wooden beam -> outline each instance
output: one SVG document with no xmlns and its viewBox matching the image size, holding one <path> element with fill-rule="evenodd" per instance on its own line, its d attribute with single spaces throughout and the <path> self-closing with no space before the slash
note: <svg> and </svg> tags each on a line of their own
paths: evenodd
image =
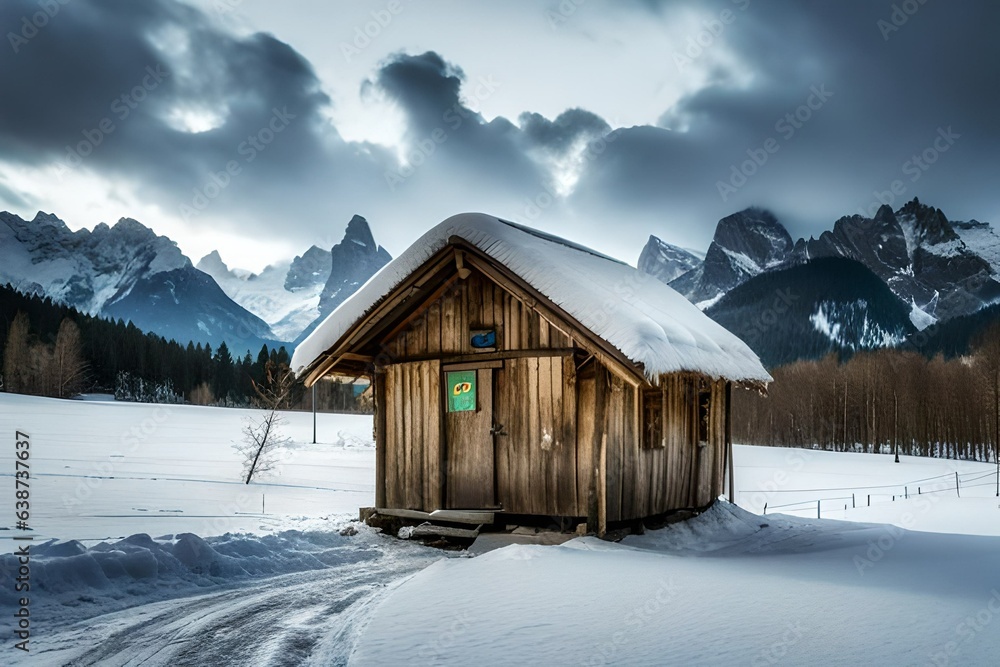
<svg viewBox="0 0 1000 667">
<path fill-rule="evenodd" d="M 483 360 L 485 361 L 470 362 L 466 363 L 446 364 L 442 365 L 442 371 L 452 371 L 473 370 L 503 368 L 503 360 Z"/>
<path fill-rule="evenodd" d="M 390 340 L 401 334 L 407 327 L 435 304 L 444 294 L 448 290 L 460 280 L 457 274 L 448 278 L 436 289 L 428 295 L 426 297 L 419 306 L 415 309 L 388 333 L 383 335 L 382 338 Z"/>
<path fill-rule="evenodd" d="M 412 297 L 414 288 L 421 291 L 433 275 L 454 261 L 453 249 L 445 247 L 430 258 L 419 268 L 404 279 L 389 293 L 376 302 L 366 315 L 353 325 L 332 345 L 306 368 L 305 382 L 308 387 L 329 371 L 345 353 L 353 349 L 357 339 L 379 324 L 385 311 L 399 305 Z"/>
<path fill-rule="evenodd" d="M 479 525 L 493 522 L 494 513 L 489 511 L 457 510 L 436 510 L 430 513 L 418 510 L 376 507 L 376 513 L 387 516 L 426 521 L 439 521 Z"/>
<path fill-rule="evenodd" d="M 467 529 L 435 525 L 430 523 L 425 523 L 415 527 L 411 533 L 411 537 L 451 537 L 469 539 L 475 539 L 479 534 L 479 527 L 472 529 Z"/>
<path fill-rule="evenodd" d="M 641 371 L 616 348 L 592 332 L 576 319 L 514 273 L 502 265 L 495 263 L 477 249 L 470 247 L 466 261 L 489 277 L 509 293 L 552 322 L 560 322 L 559 329 L 564 326 L 571 330 L 565 333 L 576 339 L 589 342 L 594 349 L 591 350 L 604 364 L 634 386 L 639 386 L 647 381 Z M 462 240 L 451 239 L 457 244 Z"/>
</svg>

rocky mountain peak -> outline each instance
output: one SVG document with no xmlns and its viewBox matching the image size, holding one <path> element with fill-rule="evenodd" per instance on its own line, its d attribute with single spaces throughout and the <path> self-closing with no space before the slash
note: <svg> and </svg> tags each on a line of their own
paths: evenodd
<svg viewBox="0 0 1000 667">
<path fill-rule="evenodd" d="M 713 243 L 726 250 L 744 255 L 762 268 L 783 261 L 793 246 L 793 240 L 785 228 L 770 211 L 758 208 L 749 208 L 721 219 L 716 229 Z"/>
<path fill-rule="evenodd" d="M 294 258 L 285 279 L 284 288 L 290 291 L 298 291 L 314 285 L 325 285 L 330 275 L 332 268 L 332 255 L 330 251 L 322 249 L 317 246 L 313 245 L 302 255 Z M 350 231 L 350 222 L 348 228 Z"/>
<path fill-rule="evenodd" d="M 912 220 L 915 237 L 918 242 L 933 245 L 957 241 L 959 237 L 943 213 L 940 209 L 921 204 L 918 199 L 914 198 L 900 209 L 900 216 Z"/>
<path fill-rule="evenodd" d="M 222 258 L 218 250 L 213 250 L 208 254 L 201 258 L 196 265 L 196 268 L 210 275 L 220 274 L 229 272 L 229 268 Z"/>
<path fill-rule="evenodd" d="M 352 242 L 356 244 L 378 250 L 368 222 L 365 218 L 359 215 L 355 214 L 348 223 L 344 238 L 344 242 Z"/>
<path fill-rule="evenodd" d="M 638 260 L 637 269 L 649 274 L 666 283 L 697 267 L 702 261 L 692 253 L 662 240 L 654 235 L 650 235 L 648 242 L 644 247 Z"/>
</svg>

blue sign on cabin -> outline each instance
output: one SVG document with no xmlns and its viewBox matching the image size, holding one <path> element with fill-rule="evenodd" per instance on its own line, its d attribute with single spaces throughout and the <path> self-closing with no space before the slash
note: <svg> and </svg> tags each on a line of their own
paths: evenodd
<svg viewBox="0 0 1000 667">
<path fill-rule="evenodd" d="M 471 347 L 478 350 L 496 350 L 496 329 L 490 330 L 473 330 L 471 333 Z"/>
</svg>

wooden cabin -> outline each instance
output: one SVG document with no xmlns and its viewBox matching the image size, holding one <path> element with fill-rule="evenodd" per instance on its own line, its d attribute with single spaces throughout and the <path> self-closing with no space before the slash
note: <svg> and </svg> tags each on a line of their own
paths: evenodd
<svg viewBox="0 0 1000 667">
<path fill-rule="evenodd" d="M 292 363 L 309 386 L 327 375 L 370 376 L 375 391 L 376 505 L 380 511 L 414 516 L 503 515 L 508 522 L 528 516 L 583 522 L 600 535 L 610 525 L 707 505 L 723 494 L 727 466 L 732 465 L 729 407 L 733 384 L 762 390 L 771 379 L 751 349 L 666 285 L 628 265 L 568 241 L 483 214 L 461 214 L 432 229 L 331 314 L 296 350 Z"/>
</svg>

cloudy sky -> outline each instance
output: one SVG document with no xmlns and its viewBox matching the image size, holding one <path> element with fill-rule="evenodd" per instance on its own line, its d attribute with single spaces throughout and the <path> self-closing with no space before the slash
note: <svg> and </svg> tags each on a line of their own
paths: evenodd
<svg viewBox="0 0 1000 667">
<path fill-rule="evenodd" d="M 353 213 L 367 216 L 380 243 L 395 256 L 429 227 L 457 211 L 480 210 L 543 228 L 634 262 L 649 234 L 703 252 L 720 217 L 754 204 L 772 209 L 796 237 L 818 234 L 840 216 L 870 209 L 881 195 L 899 204 L 915 195 L 957 219 L 1000 220 L 997 195 L 1000 89 L 1000 3 L 923 0 L 779 1 L 433 0 L 345 0 L 4 0 L 0 7 L 0 208 L 31 217 L 38 209 L 56 213 L 75 229 L 132 216 L 177 241 L 193 260 L 217 247 L 230 265 L 252 268 L 338 241 Z"/>
</svg>

